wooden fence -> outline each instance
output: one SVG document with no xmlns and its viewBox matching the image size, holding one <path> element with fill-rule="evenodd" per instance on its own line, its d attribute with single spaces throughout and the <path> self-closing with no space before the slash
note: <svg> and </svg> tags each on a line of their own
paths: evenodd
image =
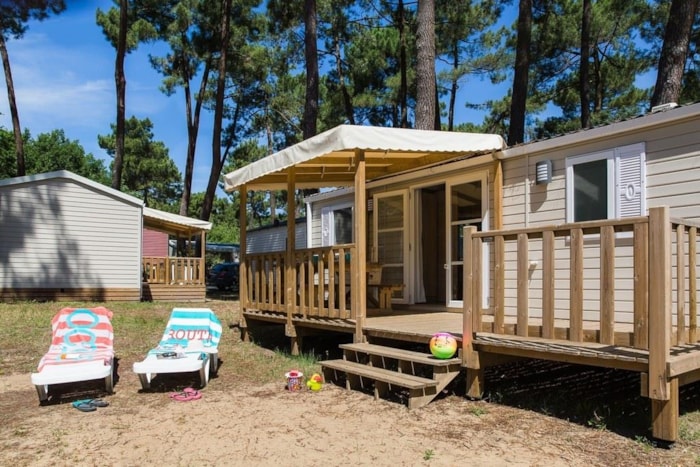
<svg viewBox="0 0 700 467">
<path fill-rule="evenodd" d="M 303 317 L 353 319 L 354 313 L 349 292 L 351 285 L 351 260 L 354 256 L 355 247 L 351 244 L 330 247 L 310 248 L 293 251 L 292 261 L 288 261 L 286 251 L 245 255 L 243 272 L 244 270 L 246 284 L 241 290 L 244 307 L 265 311 L 285 312 L 289 314 Z M 289 293 L 295 298 L 290 300 Z M 286 268 L 289 263 L 292 269 Z"/>
<path fill-rule="evenodd" d="M 142 257 L 142 261 L 143 281 L 150 284 L 189 285 L 205 285 L 206 277 L 205 267 L 203 258 L 195 257 Z"/>
<path fill-rule="evenodd" d="M 699 223 L 670 219 L 668 207 L 651 208 L 649 216 L 508 230 L 477 232 L 473 226 L 464 229 L 464 258 L 472 258 L 464 266 L 464 349 L 465 367 L 473 360 L 473 335 L 484 330 L 497 335 L 512 335 L 630 347 L 649 352 L 650 398 L 665 399 L 664 386 L 669 380 L 668 367 L 671 346 L 697 342 L 697 248 Z M 484 293 L 491 294 L 489 306 L 484 306 Z M 538 269 L 537 280 L 533 280 L 533 269 Z M 484 274 L 483 264 L 488 264 L 488 274 Z M 508 287 L 509 277 L 514 287 Z M 489 286 L 484 286 L 485 277 Z"/>
</svg>

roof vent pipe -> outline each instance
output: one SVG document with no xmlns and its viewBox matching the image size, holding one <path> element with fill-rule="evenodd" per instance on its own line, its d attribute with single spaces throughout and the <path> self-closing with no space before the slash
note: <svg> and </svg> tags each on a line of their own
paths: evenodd
<svg viewBox="0 0 700 467">
<path fill-rule="evenodd" d="M 652 107 L 651 112 L 654 113 L 666 111 L 678 107 L 678 104 L 675 102 L 671 102 L 663 104 Z"/>
</svg>

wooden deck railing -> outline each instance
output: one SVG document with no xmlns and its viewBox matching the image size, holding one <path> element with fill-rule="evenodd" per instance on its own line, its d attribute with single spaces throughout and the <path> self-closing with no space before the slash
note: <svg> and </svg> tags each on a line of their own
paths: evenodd
<svg viewBox="0 0 700 467">
<path fill-rule="evenodd" d="M 293 274 L 287 277 L 287 253 L 283 251 L 263 254 L 247 254 L 244 260 L 247 286 L 240 289 L 246 291 L 246 297 L 241 297 L 246 308 L 253 308 L 263 311 L 285 312 L 304 317 L 321 317 L 347 319 L 354 318 L 348 292 L 351 286 L 350 268 L 355 249 L 352 244 L 329 247 L 302 249 L 293 252 Z M 292 307 L 288 308 L 285 283 L 291 277 L 295 300 Z"/>
<path fill-rule="evenodd" d="M 669 219 L 668 208 L 650 208 L 650 216 L 508 230 L 477 232 L 474 227 L 464 227 L 464 258 L 472 258 L 464 264 L 464 286 L 465 338 L 468 347 L 471 334 L 485 329 L 492 333 L 627 346 L 661 353 L 667 357 L 671 345 L 697 341 L 697 268 L 698 223 Z M 488 275 L 483 274 L 483 264 L 488 264 Z M 489 296 L 485 307 L 484 293 Z"/>
<path fill-rule="evenodd" d="M 204 285 L 206 280 L 206 273 L 203 258 L 195 257 L 142 257 L 143 281 L 152 284 Z"/>
</svg>

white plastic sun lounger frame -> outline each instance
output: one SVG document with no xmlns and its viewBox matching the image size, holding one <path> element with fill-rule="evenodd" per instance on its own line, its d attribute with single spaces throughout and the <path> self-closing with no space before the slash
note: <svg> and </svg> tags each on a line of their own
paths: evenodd
<svg viewBox="0 0 700 467">
<path fill-rule="evenodd" d="M 218 360 L 218 353 L 214 354 L 199 351 L 194 353 L 186 353 L 184 358 L 164 358 L 160 359 L 154 354 L 149 355 L 142 361 L 133 363 L 133 371 L 138 375 L 142 388 L 145 390 L 149 389 L 153 378 L 160 373 L 180 373 L 199 372 L 200 382 L 201 387 L 205 387 L 208 384 L 212 359 Z"/>
<path fill-rule="evenodd" d="M 113 359 L 107 364 L 103 361 L 91 361 L 68 363 L 61 365 L 54 365 L 44 367 L 41 372 L 31 374 L 31 382 L 35 385 L 39 398 L 41 402 L 48 400 L 49 385 L 104 379 L 106 393 L 113 394 Z"/>
</svg>

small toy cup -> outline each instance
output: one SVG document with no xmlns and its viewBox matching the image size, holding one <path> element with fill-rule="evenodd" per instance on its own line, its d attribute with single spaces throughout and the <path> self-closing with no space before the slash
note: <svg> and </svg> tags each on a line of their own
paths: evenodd
<svg viewBox="0 0 700 467">
<path fill-rule="evenodd" d="M 297 370 L 291 370 L 285 374 L 287 381 L 287 389 L 291 392 L 296 392 L 301 390 L 303 381 L 303 373 Z"/>
</svg>

